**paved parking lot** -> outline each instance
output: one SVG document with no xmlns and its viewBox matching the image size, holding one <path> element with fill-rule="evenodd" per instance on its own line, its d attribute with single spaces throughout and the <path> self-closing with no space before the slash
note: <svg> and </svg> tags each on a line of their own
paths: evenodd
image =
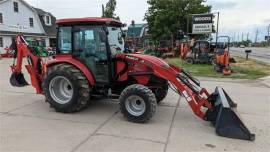
<svg viewBox="0 0 270 152">
<path fill-rule="evenodd" d="M 44 151 L 54 152 L 101 151 L 121 151 L 125 152 L 142 151 L 166 151 L 170 152 L 189 151 L 241 151 L 245 152 L 250 151 L 269 151 L 270 147 L 270 88 L 269 79 L 252 81 L 242 80 L 230 80 L 201 78 L 203 86 L 212 91 L 218 85 L 225 88 L 234 101 L 238 103 L 238 110 L 243 120 L 251 131 L 256 134 L 256 139 L 254 142 L 225 138 L 217 136 L 214 129 L 209 122 L 202 121 L 194 115 L 185 101 L 172 91 L 168 95 L 161 105 L 158 106 L 156 114 L 152 120 L 146 124 L 138 124 L 127 122 L 120 113 L 117 100 L 100 100 L 94 101 L 89 108 L 77 113 L 71 114 L 64 114 L 55 112 L 44 100 L 43 95 L 36 95 L 34 89 L 30 86 L 23 88 L 14 88 L 9 85 L 9 65 L 13 62 L 3 58 L 0 62 L 0 128 L 0 152 L 13 151 L 31 151 L 35 152 Z"/>
</svg>

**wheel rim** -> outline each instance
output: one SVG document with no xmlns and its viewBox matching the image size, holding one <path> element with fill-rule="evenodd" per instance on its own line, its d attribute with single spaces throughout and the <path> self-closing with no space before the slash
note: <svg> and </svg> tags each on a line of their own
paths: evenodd
<svg viewBox="0 0 270 152">
<path fill-rule="evenodd" d="M 128 97 L 125 102 L 125 106 L 127 110 L 130 114 L 134 116 L 138 116 L 142 115 L 145 111 L 146 110 L 146 106 L 144 100 L 140 97 L 136 95 L 131 95 L 133 96 Z"/>
<path fill-rule="evenodd" d="M 53 78 L 49 85 L 49 90 L 50 94 L 54 101 L 60 104 L 65 104 L 69 102 L 72 98 L 73 94 L 73 88 L 69 80 L 62 76 L 58 76 L 54 78 Z"/>
<path fill-rule="evenodd" d="M 192 59 L 188 59 L 185 61 L 189 64 L 193 64 L 193 60 Z"/>
</svg>

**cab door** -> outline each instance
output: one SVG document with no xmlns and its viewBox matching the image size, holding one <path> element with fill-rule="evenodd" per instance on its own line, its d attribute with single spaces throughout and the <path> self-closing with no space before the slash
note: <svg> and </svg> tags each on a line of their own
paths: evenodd
<svg viewBox="0 0 270 152">
<path fill-rule="evenodd" d="M 106 47 L 106 42 L 102 42 L 101 35 L 100 37 L 101 30 L 104 30 L 100 27 L 72 27 L 74 28 L 73 33 L 73 46 L 74 48 L 73 55 L 79 60 L 87 66 L 93 75 L 97 83 L 108 83 L 109 81 L 109 76 L 108 59 L 108 55 Z"/>
</svg>

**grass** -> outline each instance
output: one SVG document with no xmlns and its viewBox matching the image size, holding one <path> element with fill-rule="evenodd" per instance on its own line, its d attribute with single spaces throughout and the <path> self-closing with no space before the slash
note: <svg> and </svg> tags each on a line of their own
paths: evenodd
<svg viewBox="0 0 270 152">
<path fill-rule="evenodd" d="M 230 76 L 226 76 L 221 73 L 217 73 L 217 72 L 213 70 L 213 66 L 209 64 L 196 64 L 190 65 L 188 64 L 184 61 L 179 58 L 176 58 L 166 59 L 169 63 L 183 68 L 190 72 L 191 73 L 196 76 L 210 77 L 219 78 L 227 78 L 246 79 L 257 79 L 266 76 L 270 75 L 270 66 L 264 63 L 255 60 L 249 59 L 247 62 L 244 58 L 240 57 L 234 57 L 236 61 L 236 63 L 231 63 L 231 68 L 233 72 Z"/>
</svg>

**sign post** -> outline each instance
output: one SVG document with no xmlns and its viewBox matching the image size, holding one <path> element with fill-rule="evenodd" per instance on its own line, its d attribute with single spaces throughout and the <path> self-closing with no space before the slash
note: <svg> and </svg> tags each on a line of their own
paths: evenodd
<svg viewBox="0 0 270 152">
<path fill-rule="evenodd" d="M 218 39 L 219 29 L 219 12 L 217 12 L 217 24 L 216 37 L 216 50 L 217 48 Z"/>
</svg>

